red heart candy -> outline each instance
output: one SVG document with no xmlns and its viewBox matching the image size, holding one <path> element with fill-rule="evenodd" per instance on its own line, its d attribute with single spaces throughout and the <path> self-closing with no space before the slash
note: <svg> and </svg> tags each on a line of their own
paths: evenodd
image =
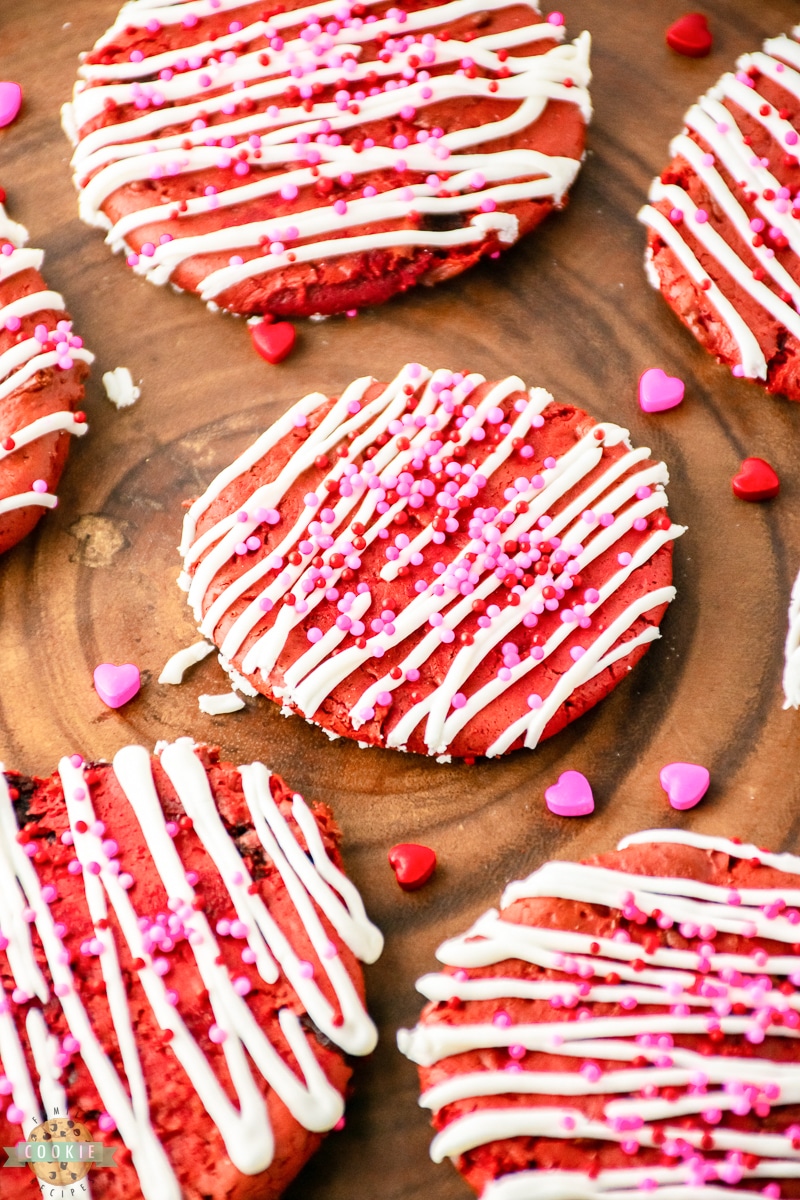
<svg viewBox="0 0 800 1200">
<path fill-rule="evenodd" d="M 706 17 L 703 13 L 690 13 L 683 16 L 666 30 L 666 41 L 669 47 L 679 54 L 690 57 L 702 57 L 708 55 L 712 47 L 713 40 Z"/>
<path fill-rule="evenodd" d="M 435 852 L 427 846 L 410 843 L 401 843 L 391 848 L 388 855 L 389 862 L 395 872 L 398 884 L 405 890 L 410 891 L 421 887 L 429 880 L 435 869 L 437 860 Z"/>
<path fill-rule="evenodd" d="M 735 495 L 740 499 L 752 502 L 757 502 L 773 498 L 778 494 L 780 487 L 780 481 L 774 469 L 763 459 L 756 457 L 750 457 L 743 461 L 739 473 L 732 478 L 732 487 Z"/>
<path fill-rule="evenodd" d="M 267 321 L 263 321 L 250 327 L 250 332 L 254 346 L 259 355 L 271 364 L 277 364 L 286 358 L 293 348 L 296 336 L 294 327 L 289 322 L 280 322 L 273 324 Z"/>
</svg>

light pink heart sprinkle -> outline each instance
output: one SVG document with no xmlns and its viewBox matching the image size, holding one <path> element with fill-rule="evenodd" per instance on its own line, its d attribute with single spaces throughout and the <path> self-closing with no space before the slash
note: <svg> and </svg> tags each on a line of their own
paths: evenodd
<svg viewBox="0 0 800 1200">
<path fill-rule="evenodd" d="M 663 767 L 659 776 L 661 785 L 667 794 L 671 806 L 678 810 L 686 810 L 696 805 L 707 792 L 710 782 L 709 770 L 701 765 L 683 762 L 674 762 Z"/>
<path fill-rule="evenodd" d="M 0 129 L 12 123 L 18 114 L 22 104 L 22 91 L 20 85 L 11 81 L 0 81 Z"/>
<path fill-rule="evenodd" d="M 567 816 L 581 816 L 591 814 L 594 810 L 594 801 L 591 787 L 584 774 L 569 769 L 561 774 L 556 784 L 550 786 L 545 792 L 545 800 L 547 808 L 556 815 Z"/>
<path fill-rule="evenodd" d="M 661 412 L 675 407 L 683 401 L 685 388 L 683 381 L 676 377 L 667 376 L 661 368 L 652 368 L 645 371 L 641 376 L 639 382 L 639 403 L 642 410 L 648 413 Z"/>
<path fill-rule="evenodd" d="M 103 663 L 96 667 L 93 674 L 95 690 L 102 701 L 108 706 L 115 709 L 121 707 L 133 698 L 140 689 L 141 684 L 139 668 L 133 664 L 128 663 L 118 666 L 108 663 Z"/>
</svg>

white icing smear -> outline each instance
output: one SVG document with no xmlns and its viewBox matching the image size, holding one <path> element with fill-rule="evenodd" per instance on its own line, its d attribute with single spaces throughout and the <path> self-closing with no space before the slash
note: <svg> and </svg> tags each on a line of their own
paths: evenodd
<svg viewBox="0 0 800 1200">
<path fill-rule="evenodd" d="M 784 708 L 800 708 L 800 573 L 793 586 L 788 613 L 788 626 L 784 654 L 783 688 L 785 697 Z"/>
<path fill-rule="evenodd" d="M 183 682 L 184 674 L 194 665 L 205 659 L 214 649 L 213 644 L 201 640 L 178 651 L 170 657 L 159 675 L 158 682 L 162 684 L 178 685 Z"/>
<path fill-rule="evenodd" d="M 676 844 L 764 864 L 796 877 L 795 886 L 730 888 L 687 877 L 655 877 L 584 864 L 552 862 L 505 889 L 503 911 L 489 910 L 467 933 L 442 944 L 436 956 L 455 971 L 424 976 L 417 988 L 432 1002 L 482 1003 L 480 1022 L 458 1012 L 454 1021 L 430 1019 L 397 1035 L 400 1050 L 425 1068 L 455 1059 L 419 1099 L 422 1106 L 440 1114 L 449 1105 L 466 1105 L 448 1114 L 430 1149 L 435 1162 L 508 1138 L 586 1139 L 620 1146 L 632 1165 L 595 1174 L 579 1170 L 522 1170 L 498 1176 L 482 1193 L 497 1200 L 590 1200 L 654 1194 L 662 1200 L 700 1200 L 713 1196 L 764 1196 L 763 1183 L 800 1178 L 799 1130 L 781 1110 L 800 1101 L 800 1066 L 796 1054 L 778 1062 L 758 1049 L 767 1038 L 800 1039 L 800 958 L 765 948 L 774 942 L 797 944 L 800 921 L 800 858 L 683 830 L 649 830 L 625 838 L 618 847 Z M 546 919 L 548 900 L 574 902 L 610 916 L 606 936 L 555 927 Z M 520 1000 L 548 1003 L 554 1014 L 529 1024 L 514 1023 L 505 1006 Z M 540 900 L 543 923 L 514 921 L 505 911 L 518 901 Z M 465 1071 L 455 1056 L 490 1050 L 508 1055 Z M 716 950 L 715 938 L 727 930 L 745 940 L 741 953 Z M 516 961 L 531 964 L 533 970 L 481 976 L 480 970 Z M 639 1149 L 658 1149 L 662 1161 L 636 1162 Z M 576 1059 L 573 1070 L 547 1065 L 549 1056 Z M 763 1119 L 742 1130 L 731 1119 L 751 1114 Z M 633 941 L 628 930 L 650 923 L 641 941 Z M 601 1097 L 589 1110 L 574 1102 L 578 1097 Z M 539 1102 L 508 1104 L 508 1097 L 543 1097 Z M 529 1070 L 524 1061 L 528 1051 L 539 1055 Z M 470 1106 L 478 1098 L 492 1099 L 488 1106 Z M 670 929 L 680 934 L 680 944 L 669 938 Z M 685 1037 L 707 1039 L 698 1046 Z"/>
<path fill-rule="evenodd" d="M 134 384 L 129 368 L 124 367 L 118 367 L 102 375 L 102 382 L 109 400 L 119 409 L 131 406 L 140 398 L 141 389 Z"/>
<path fill-rule="evenodd" d="M 313 1132 L 329 1130 L 341 1118 L 344 1100 L 325 1075 L 312 1048 L 315 1040 L 290 1006 L 278 1013 L 282 1041 L 275 1046 L 258 1024 L 247 996 L 252 987 L 244 965 L 238 974 L 224 965 L 221 939 L 239 938 L 244 958 L 267 984 L 278 982 L 329 1040 L 351 1054 L 370 1053 L 377 1035 L 327 928 L 364 961 L 374 961 L 382 949 L 382 936 L 368 920 L 357 892 L 329 859 L 313 814 L 297 794 L 291 799 L 292 824 L 272 797 L 270 772 L 259 763 L 239 768 L 256 838 L 287 899 L 275 917 L 259 895 L 244 858 L 220 818 L 203 763 L 188 737 L 161 747 L 161 764 L 220 882 L 227 891 L 235 918 L 210 923 L 194 888 L 204 880 L 187 868 L 179 853 L 178 826 L 167 821 L 157 793 L 149 754 L 138 746 L 119 751 L 111 768 L 121 791 L 120 807 L 129 804 L 152 861 L 132 864 L 114 839 L 113 823 L 99 822 L 92 801 L 92 779 L 80 758 L 62 759 L 59 770 L 65 798 L 69 832 L 60 841 L 75 848 L 75 888 L 83 889 L 94 935 L 82 944 L 82 953 L 99 959 L 111 1020 L 106 1043 L 99 1041 L 82 996 L 81 981 L 63 947 L 64 930 L 50 914 L 54 888 L 42 884 L 20 838 L 6 777 L 0 772 L 0 868 L 8 878 L 0 892 L 0 926 L 12 981 L 21 994 L 0 1009 L 0 1073 L 9 1078 L 21 1128 L 29 1129 L 62 1088 L 58 1081 L 71 1055 L 79 1054 L 133 1161 L 144 1200 L 180 1200 L 179 1181 L 152 1123 L 159 1081 L 146 1077 L 122 966 L 134 958 L 143 965 L 133 969 L 156 1024 L 169 1036 L 169 1047 L 219 1132 L 231 1161 L 245 1174 L 257 1174 L 269 1166 L 276 1148 L 260 1076 L 301 1124 Z M 196 1002 L 171 988 L 170 953 L 181 941 L 189 945 L 200 988 L 208 993 L 208 1038 L 219 1045 L 235 1100 L 187 1023 L 196 1028 Z M 36 1003 L 28 1009 L 24 1032 L 13 1011 L 17 1003 L 47 1000 L 53 987 L 70 1034 L 63 1042 L 50 1036 L 42 1009 Z M 168 911 L 160 916 L 137 908 L 134 871 L 152 870 L 163 888 Z M 302 959 L 292 944 L 295 919 L 313 949 L 312 962 L 305 942 Z M 42 944 L 49 983 L 39 969 L 30 935 L 33 928 Z M 28 1071 L 20 1037 L 29 1037 L 36 1071 Z"/>
<path fill-rule="evenodd" d="M 735 296 L 747 293 L 770 326 L 800 337 L 800 290 L 793 273 L 794 258 L 800 251 L 797 201 L 776 176 L 774 165 L 781 156 L 797 156 L 798 132 L 782 109 L 772 106 L 757 89 L 760 74 L 779 86 L 795 100 L 800 99 L 800 55 L 796 39 L 782 37 L 766 40 L 763 52 L 740 57 L 736 73 L 726 73 L 685 115 L 685 129 L 670 145 L 671 155 L 687 162 L 694 176 L 701 181 L 708 201 L 696 205 L 685 188 L 654 179 L 650 192 L 651 203 L 641 210 L 638 218 L 665 242 L 693 282 L 701 288 L 738 347 L 740 359 L 733 374 L 766 381 L 769 366 L 755 330 L 739 309 Z M 742 111 L 771 141 L 766 154 L 755 154 L 743 128 Z M 711 280 L 695 250 L 701 248 L 716 266 Z M 660 288 L 661 281 L 650 254 L 647 260 L 648 277 Z"/>
<path fill-rule="evenodd" d="M 317 393 L 302 400 L 219 476 L 187 513 L 181 547 L 188 600 L 204 637 L 211 638 L 235 604 L 238 611 L 220 639 L 221 659 L 238 689 L 259 676 L 285 705 L 311 719 L 337 688 L 364 675 L 364 684 L 347 701 L 354 732 L 424 680 L 443 644 L 456 643 L 449 657 L 438 664 L 442 682 L 385 719 L 385 744 L 404 750 L 419 728 L 429 754 L 443 755 L 470 722 L 524 681 L 532 696 L 521 712 L 518 699 L 487 753 L 501 754 L 520 741 L 533 748 L 570 694 L 659 635 L 653 623 L 632 635 L 635 624 L 674 599 L 673 587 L 653 587 L 620 605 L 619 594 L 656 555 L 684 531 L 664 516 L 668 475 L 664 463 L 648 463 L 648 450 L 631 448 L 628 431 L 609 422 L 583 428 L 560 458 L 538 457 L 537 440 L 553 397 L 512 377 L 487 387 L 484 376 L 435 371 L 410 363 L 385 387 L 368 378 L 355 380 L 320 418 L 322 399 Z M 324 474 L 291 522 L 282 516 L 299 480 L 314 469 Z M 236 511 L 202 527 L 204 515 L 225 490 L 244 480 Z M 298 429 L 303 438 L 273 479 L 265 465 L 274 447 Z M 397 579 L 397 611 L 373 605 L 375 589 Z M 511 462 L 520 466 L 512 487 L 496 482 Z M 503 663 L 489 679 L 478 673 L 494 653 Z M 556 611 L 561 619 L 545 635 L 533 632 Z M 403 579 L 411 568 L 427 568 L 411 587 Z M 454 551 L 447 538 L 462 530 L 468 534 Z M 367 550 L 374 565 L 358 575 Z M 590 630 L 583 644 L 575 645 L 577 630 Z M 547 673 L 560 653 L 557 677 Z M 584 570 L 597 586 L 580 583 Z M 231 567 L 224 587 L 217 577 Z"/>
<path fill-rule="evenodd" d="M 222 715 L 239 711 L 245 707 L 245 700 L 232 691 L 224 694 L 204 694 L 198 697 L 198 704 L 200 711 L 210 715 Z"/>
<path fill-rule="evenodd" d="M 245 7 L 244 0 L 211 11 L 204 0 L 143 10 L 129 4 L 94 50 L 113 45 L 129 24 L 153 28 L 194 21 L 195 43 L 149 55 L 145 42 L 127 62 L 82 64 L 72 103 L 64 111 L 64 127 L 76 143 L 73 164 L 83 220 L 106 230 L 109 245 L 130 255 L 133 268 L 161 285 L 189 258 L 222 253 L 230 255 L 227 265 L 206 267 L 197 290 L 211 302 L 241 282 L 299 263 L 402 246 L 423 248 L 508 245 L 519 237 L 518 216 L 509 208 L 519 200 L 549 199 L 559 207 L 581 164 L 577 159 L 520 148 L 498 151 L 487 148 L 502 137 L 524 138 L 552 100 L 577 106 L 585 122 L 591 117 L 588 33 L 565 44 L 563 25 L 542 22 L 533 0 L 523 0 L 531 19 L 521 27 L 460 40 L 447 27 L 479 12 L 502 15 L 510 0 L 451 0 L 415 11 L 371 12 L 375 0 L 366 0 L 366 17 L 355 17 L 334 0 L 233 24 L 210 39 L 204 18 Z M 175 224 L 175 204 L 168 200 L 129 212 L 112 224 L 103 207 L 120 187 L 211 170 L 216 181 L 181 205 L 180 225 Z M 445 132 L 423 116 L 432 105 L 494 98 L 504 103 L 501 117 L 484 125 Z M 280 218 L 223 222 L 218 229 L 198 233 L 195 218 L 274 196 L 284 213 L 300 193 L 301 201 Z M 386 133 L 386 145 L 351 135 L 380 121 L 409 133 Z M 119 109 L 119 120 L 80 135 L 108 106 Z M 140 229 L 170 221 L 169 233 L 141 245 Z M 541 53 L 514 53 L 539 42 L 555 43 Z M 378 178 L 385 171 L 397 176 L 397 187 Z M 377 39 L 382 48 L 376 58 L 366 48 Z M 437 230 L 436 220 L 455 220 Z"/>
</svg>

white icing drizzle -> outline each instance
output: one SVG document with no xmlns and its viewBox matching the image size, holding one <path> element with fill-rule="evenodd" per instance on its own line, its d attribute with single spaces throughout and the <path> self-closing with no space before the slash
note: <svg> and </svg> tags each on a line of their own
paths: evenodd
<svg viewBox="0 0 800 1200">
<path fill-rule="evenodd" d="M 40 371 L 69 369 L 76 359 L 90 364 L 95 357 L 78 340 L 72 345 L 71 322 L 59 323 L 59 328 L 47 332 L 60 338 L 59 351 L 43 349 L 46 343 L 29 336 L 0 355 L 0 419 L 4 401 L 13 397 Z M 85 421 L 78 421 L 70 410 L 63 410 L 40 417 L 0 438 L 0 462 L 42 437 L 61 432 L 83 437 L 88 427 Z M 10 220 L 0 203 L 0 242 L 15 247 L 11 253 L 0 255 L 0 283 L 28 270 L 40 271 L 44 256 L 43 251 L 25 248 L 27 229 Z M 59 293 L 44 288 L 0 306 L 0 329 L 19 327 L 19 321 L 40 312 L 65 310 L 65 302 Z M 50 493 L 28 489 L 0 497 L 0 515 L 31 506 L 54 509 L 58 498 Z M 68 353 L 63 349 L 64 339 L 68 339 Z"/>
<path fill-rule="evenodd" d="M 163 285 L 189 257 L 232 252 L 229 265 L 206 271 L 197 290 L 209 303 L 240 282 L 299 263 L 386 247 L 442 247 L 515 241 L 520 234 L 516 214 L 503 210 L 521 199 L 550 198 L 559 207 L 579 168 L 579 160 L 522 149 L 495 151 L 483 148 L 499 138 L 524 135 L 552 100 L 576 104 L 586 122 L 591 117 L 588 33 L 565 44 L 563 26 L 540 21 L 535 0 L 522 0 L 532 17 L 524 27 L 476 35 L 473 40 L 440 40 L 438 30 L 477 12 L 502 13 L 510 0 L 451 0 L 409 13 L 397 9 L 356 19 L 335 0 L 282 12 L 207 40 L 201 18 L 248 7 L 244 0 L 211 10 L 205 0 L 157 6 L 125 5 L 116 24 L 96 44 L 95 51 L 112 45 L 127 26 L 167 26 L 199 18 L 196 43 L 152 55 L 137 49 L 137 61 L 82 65 L 72 103 L 64 109 L 64 127 L 76 143 L 73 164 L 83 220 L 108 231 L 107 241 L 115 251 L 132 249 L 131 235 L 145 226 L 173 219 L 176 203 L 169 201 L 137 209 L 112 223 L 103 207 L 115 192 L 131 183 L 212 170 L 216 182 L 204 195 L 188 198 L 180 219 L 180 235 L 134 255 L 132 266 L 152 281 Z M 341 136 L 374 121 L 398 121 L 439 102 L 492 96 L 517 105 L 511 114 L 481 126 L 449 132 L 424 130 L 420 142 L 365 145 L 358 153 Z M 303 202 L 283 216 L 196 233 L 193 218 L 275 195 L 284 212 L 300 190 Z M 399 186 L 372 196 L 350 198 L 343 213 L 313 190 L 318 180 L 370 181 L 385 170 L 399 173 Z M 464 227 L 443 230 L 400 227 L 415 214 L 443 217 L 464 213 Z M 126 119 L 82 133 L 108 104 L 127 107 Z M 515 55 L 514 50 L 543 40 L 556 44 L 543 53 Z M 366 58 L 364 47 L 378 36 L 385 46 L 376 58 Z M 333 99 L 312 99 L 316 92 L 338 87 Z M 262 113 L 238 107 L 271 101 Z M 418 180 L 403 187 L 406 170 Z M 372 228 L 378 223 L 396 225 L 389 231 Z M 290 84 L 300 98 L 286 98 Z M 446 196 L 438 175 L 446 172 Z"/>
<path fill-rule="evenodd" d="M 178 685 L 182 683 L 185 672 L 192 666 L 206 658 L 214 649 L 213 644 L 202 640 L 178 651 L 170 657 L 159 675 L 158 682 L 162 684 Z"/>
<path fill-rule="evenodd" d="M 102 382 L 109 399 L 118 409 L 131 406 L 140 398 L 141 392 L 140 388 L 134 385 L 130 370 L 126 367 L 118 367 L 102 375 Z"/>
<path fill-rule="evenodd" d="M 245 708 L 245 701 L 236 692 L 232 691 L 228 693 L 216 694 L 203 694 L 198 697 L 198 704 L 200 711 L 209 715 L 220 715 L 229 714 Z"/>
<path fill-rule="evenodd" d="M 800 573 L 793 584 L 788 614 L 788 627 L 785 645 L 785 659 L 783 675 L 784 709 L 800 707 Z"/>
<path fill-rule="evenodd" d="M 800 1178 L 800 1151 L 793 1147 L 799 1127 L 743 1130 L 725 1123 L 726 1114 L 766 1116 L 772 1108 L 800 1103 L 800 1068 L 796 1061 L 776 1062 L 757 1054 L 764 1036 L 800 1039 L 800 973 L 798 956 L 769 953 L 756 943 L 751 954 L 717 953 L 712 945 L 718 932 L 796 945 L 800 920 L 800 858 L 683 830 L 650 830 L 626 838 L 618 846 L 680 844 L 738 859 L 754 860 L 799 878 L 797 887 L 729 889 L 682 877 L 653 877 L 582 864 L 551 862 L 505 890 L 502 910 L 523 899 L 550 898 L 618 909 L 628 921 L 650 917 L 663 931 L 676 926 L 696 950 L 633 942 L 621 926 L 611 938 L 528 924 L 491 909 L 465 934 L 439 946 L 437 958 L 457 971 L 423 976 L 417 988 L 429 1001 L 499 1002 L 493 1017 L 480 1023 L 429 1021 L 398 1033 L 398 1047 L 415 1063 L 428 1067 L 465 1052 L 509 1047 L 509 1066 L 446 1073 L 421 1096 L 420 1105 L 438 1113 L 453 1103 L 497 1096 L 494 1104 L 447 1118 L 430 1146 L 435 1162 L 507 1138 L 591 1139 L 618 1143 L 632 1156 L 639 1147 L 661 1147 L 675 1163 L 607 1169 L 593 1177 L 579 1170 L 524 1170 L 499 1176 L 482 1193 L 484 1200 L 590 1200 L 652 1194 L 659 1200 L 705 1200 L 709 1197 L 764 1195 L 747 1181 Z M 717 1028 L 723 1035 L 745 1036 L 755 1048 L 751 1056 L 699 1052 L 674 1043 L 683 1035 L 706 1035 Z M 571 1019 L 514 1024 L 502 1004 L 514 997 L 574 1010 Z M 562 977 L 468 976 L 467 971 L 517 959 Z M 584 1060 L 580 1069 L 523 1069 L 518 1062 L 526 1050 Z M 565 1097 L 564 1105 L 507 1105 L 507 1096 Z M 591 1117 L 568 1098 L 607 1097 Z M 594 1015 L 592 1004 L 617 1005 L 621 1015 Z M 696 1127 L 671 1124 L 687 1114 L 704 1118 Z M 787 993 L 773 981 L 783 977 L 796 989 Z M 713 1156 L 702 1139 L 713 1138 Z"/>
<path fill-rule="evenodd" d="M 253 1072 L 255 1068 L 299 1122 L 312 1131 L 329 1130 L 343 1114 L 343 1100 L 321 1069 L 299 1016 L 285 1006 L 278 1016 L 286 1048 L 274 1045 L 260 1028 L 243 993 L 222 960 L 218 939 L 202 909 L 194 906 L 196 877 L 186 871 L 159 801 L 148 753 L 140 747 L 129 747 L 117 753 L 112 768 L 121 792 L 137 821 L 175 922 L 174 942 L 185 939 L 192 952 L 236 1098 L 233 1104 L 209 1059 L 184 1022 L 182 997 L 169 988 L 165 942 L 149 935 L 156 924 L 151 913 L 139 913 L 113 834 L 96 816 L 84 765 L 77 759 L 62 759 L 59 769 L 79 872 L 94 933 L 88 952 L 99 956 L 121 1071 L 113 1065 L 94 1029 L 50 908 L 51 900 L 21 842 L 7 782 L 0 767 L 0 870 L 6 881 L 0 891 L 0 929 L 13 983 L 25 996 L 0 996 L 0 1072 L 10 1080 L 22 1127 L 28 1129 L 58 1100 L 65 1104 L 59 1042 L 49 1032 L 42 1009 L 33 1004 L 24 1020 L 38 1079 L 33 1080 L 22 1050 L 23 1029 L 13 1010 L 35 996 L 43 1003 L 53 994 L 58 998 L 69 1032 L 106 1108 L 131 1154 L 145 1200 L 179 1200 L 181 1192 L 177 1177 L 151 1123 L 152 1080 L 145 1078 L 119 956 L 120 951 L 142 963 L 137 977 L 158 1026 L 170 1035 L 169 1046 L 219 1131 L 233 1164 L 245 1174 L 257 1174 L 269 1167 L 275 1148 L 267 1107 Z M 206 772 L 190 738 L 183 738 L 161 749 L 161 764 L 228 894 L 256 970 L 268 984 L 283 978 L 316 1026 L 347 1053 L 367 1054 L 375 1047 L 376 1031 L 321 919 L 323 913 L 343 943 L 364 961 L 375 961 L 382 948 L 382 936 L 368 920 L 357 892 L 328 858 L 315 818 L 298 794 L 292 798 L 292 814 L 307 845 L 308 854 L 271 796 L 269 771 L 260 763 L 240 768 L 247 804 L 265 856 L 279 876 L 317 959 L 312 963 L 301 960 L 284 928 L 251 886 L 251 875 L 218 813 Z M 47 961 L 49 984 L 36 964 L 30 930 L 35 928 Z M 333 1006 L 317 982 L 323 974 L 336 1001 Z M 107 922 L 111 912 L 117 920 L 119 934 Z"/>
<path fill-rule="evenodd" d="M 228 626 L 219 646 L 226 664 L 238 656 L 243 674 L 268 681 L 277 666 L 282 677 L 269 685 L 284 704 L 311 719 L 333 690 L 376 658 L 400 647 L 406 652 L 352 702 L 349 715 L 354 731 L 373 717 L 375 705 L 418 678 L 443 642 L 452 641 L 479 601 L 490 607 L 503 593 L 497 562 L 514 570 L 518 581 L 541 555 L 536 547 L 554 538 L 574 550 L 571 573 L 589 568 L 632 529 L 643 534 L 633 554 L 607 559 L 607 575 L 567 613 L 539 651 L 520 657 L 476 690 L 469 687 L 472 676 L 494 647 L 535 627 L 542 612 L 557 610 L 573 581 L 569 571 L 531 576 L 513 586 L 519 598 L 472 631 L 472 640 L 454 654 L 438 687 L 387 726 L 386 744 L 403 750 L 420 723 L 429 753 L 441 756 L 469 722 L 528 674 L 534 693 L 541 671 L 581 621 L 589 621 L 659 549 L 684 531 L 671 523 L 644 534 L 649 516 L 666 505 L 664 463 L 646 464 L 649 450 L 631 448 L 627 431 L 610 423 L 592 427 L 558 460 L 549 460 L 528 480 L 523 457 L 512 500 L 491 490 L 493 476 L 523 440 L 534 448 L 550 394 L 533 388 L 505 415 L 499 406 L 525 387 L 515 376 L 489 387 L 476 407 L 467 401 L 485 380 L 481 375 L 456 376 L 410 364 L 367 403 L 374 380 L 366 378 L 351 383 L 274 479 L 255 488 L 234 511 L 197 534 L 198 522 L 229 485 L 256 472 L 257 465 L 297 426 L 304 428 L 322 401 L 317 394 L 304 398 L 215 480 L 187 514 L 181 546 L 189 601 L 202 634 L 209 638 L 246 591 L 258 593 Z M 625 635 L 642 615 L 673 600 L 674 588 L 662 586 L 637 597 L 582 646 L 538 705 L 513 718 L 487 752 L 501 755 L 520 737 L 529 748 L 537 744 L 550 720 L 573 692 L 620 658 L 660 635 L 653 625 L 630 640 Z M 356 582 L 364 547 L 383 544 L 387 551 L 379 579 L 391 582 L 402 568 L 429 560 L 429 575 L 400 611 L 364 632 L 372 599 L 370 584 Z M 386 537 L 397 514 L 414 512 L 444 484 L 431 482 L 439 464 L 461 445 L 480 453 L 482 440 L 501 419 L 501 436 L 475 466 L 435 498 L 448 514 L 443 532 L 430 523 L 410 526 L 413 537 Z M 304 473 L 329 454 L 334 462 L 314 493 L 319 502 L 305 506 L 271 549 L 248 566 L 246 543 L 265 524 L 280 522 L 281 507 Z M 483 504 L 507 505 L 509 520 L 489 519 L 457 553 L 447 548 L 446 535 L 460 528 L 452 515 L 474 506 L 484 484 L 489 488 Z M 309 629 L 308 648 L 287 650 L 291 636 L 316 609 L 321 626 Z M 230 561 L 241 561 L 240 573 L 222 589 L 215 578 Z M 625 448 L 597 477 L 590 478 L 604 460 L 603 446 Z M 453 417 L 454 404 L 437 399 L 444 391 L 465 408 L 463 417 Z M 507 538 L 521 545 L 511 558 L 499 549 Z M 357 573 L 348 592 L 341 574 L 347 565 Z M 253 639 L 265 613 L 273 613 L 270 626 Z M 425 470 L 425 457 L 435 465 L 412 484 L 412 470 Z M 332 453 L 341 444 L 349 447 L 347 459 Z M 395 490 L 404 473 L 408 481 L 403 495 Z M 290 593 L 301 601 L 291 606 L 282 603 Z M 497 506 L 473 511 L 498 514 Z M 213 604 L 204 600 L 213 587 Z"/>
<path fill-rule="evenodd" d="M 800 100 L 800 61 L 797 42 L 784 36 L 765 41 L 764 52 L 742 56 L 737 62 L 738 72 L 726 74 L 686 112 L 684 132 L 672 141 L 670 153 L 685 160 L 702 183 L 713 208 L 722 211 L 727 223 L 723 233 L 718 232 L 705 207 L 698 208 L 684 188 L 655 179 L 650 190 L 650 204 L 642 208 L 638 218 L 669 246 L 693 282 L 701 286 L 738 347 L 741 361 L 734 370 L 748 378 L 767 380 L 768 363 L 758 338 L 731 298 L 735 286 L 749 295 L 772 321 L 800 339 L 800 318 L 796 310 L 800 297 L 800 289 L 786 263 L 787 254 L 800 254 L 800 236 L 791 195 L 772 171 L 769 158 L 754 155 L 730 106 L 736 104 L 772 138 L 770 156 L 798 153 L 798 131 L 748 81 L 748 72 L 754 69 Z M 720 280 L 711 281 L 691 247 L 688 235 L 717 261 L 724 273 Z M 745 244 L 758 263 L 757 275 L 741 255 Z M 648 276 L 657 288 L 662 284 L 649 256 Z M 744 199 L 757 215 L 751 218 L 743 203 Z M 777 237 L 784 238 L 789 247 L 777 245 Z M 792 32 L 795 39 L 800 35 L 800 26 Z"/>
</svg>

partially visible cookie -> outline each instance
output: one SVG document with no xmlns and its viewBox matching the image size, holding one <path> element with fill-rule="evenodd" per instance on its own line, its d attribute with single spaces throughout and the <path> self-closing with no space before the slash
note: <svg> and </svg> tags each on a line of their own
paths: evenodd
<svg viewBox="0 0 800 1200">
<path fill-rule="evenodd" d="M 563 204 L 580 168 L 590 107 L 589 34 L 565 43 L 562 15 L 541 16 L 534 0 L 378 3 L 347 0 L 322 8 L 297 0 L 271 7 L 243 0 L 189 2 L 125 5 L 114 25 L 85 57 L 65 125 L 76 144 L 73 165 L 83 219 L 106 230 L 108 243 L 149 279 L 195 292 L 205 301 L 237 313 L 299 317 L 348 311 L 383 301 L 417 283 L 433 284 L 505 249 Z"/>
<path fill-rule="evenodd" d="M 772 1197 L 800 1197 L 800 1052 L 797 1039 L 800 1026 L 800 858 L 682 830 L 653 830 L 625 838 L 616 851 L 581 863 L 551 862 L 506 889 L 501 904 L 436 951 L 443 970 L 420 978 L 417 987 L 429 1001 L 416 1028 L 398 1033 L 399 1049 L 420 1067 L 421 1105 L 431 1111 L 436 1132 L 430 1151 L 435 1162 L 448 1157 L 483 1200 L 589 1200 L 602 1197 Z"/>
<path fill-rule="evenodd" d="M 219 646 L 224 660 L 253 687 L 327 730 L 365 743 L 438 756 L 499 755 L 550 736 L 605 696 L 628 672 L 653 640 L 671 599 L 672 540 L 684 531 L 666 515 L 668 469 L 631 445 L 626 429 L 593 418 L 514 377 L 490 384 L 482 375 L 434 371 L 410 363 L 390 384 L 358 379 L 338 397 L 306 396 L 217 477 L 186 515 L 182 547 L 185 585 L 201 632 Z"/>
<path fill-rule="evenodd" d="M 127 746 L 110 763 L 87 763 L 78 755 L 63 759 L 51 779 L 31 779 L 0 771 L 0 1143 L 13 1146 L 56 1109 L 116 1152 L 116 1168 L 92 1170 L 91 1191 L 98 1200 L 275 1200 L 342 1116 L 351 1072 L 348 1057 L 372 1052 L 377 1034 L 364 1006 L 361 961 L 375 961 L 383 945 L 380 933 L 367 919 L 358 892 L 342 873 L 338 830 L 326 805 L 310 808 L 261 762 L 238 767 L 219 761 L 218 753 L 182 737 L 152 757 L 141 747 Z"/>
<path fill-rule="evenodd" d="M 638 214 L 648 229 L 647 269 L 650 280 L 701 344 L 737 375 L 763 382 L 768 390 L 800 401 L 800 228 L 800 167 L 798 163 L 800 128 L 800 26 L 791 35 L 767 39 L 763 51 L 741 56 L 735 73 L 727 73 L 686 113 L 684 131 L 671 143 L 672 162 L 650 188 L 650 203 Z"/>
<path fill-rule="evenodd" d="M 61 295 L 48 289 L 40 273 L 44 255 L 41 250 L 26 248 L 27 230 L 8 218 L 0 202 L 0 553 L 10 548 L 31 531 L 46 510 L 58 502 L 53 490 L 59 482 L 68 454 L 70 434 L 82 436 L 88 427 L 81 406 L 84 396 L 83 383 L 93 356 L 74 333 Z"/>
</svg>

